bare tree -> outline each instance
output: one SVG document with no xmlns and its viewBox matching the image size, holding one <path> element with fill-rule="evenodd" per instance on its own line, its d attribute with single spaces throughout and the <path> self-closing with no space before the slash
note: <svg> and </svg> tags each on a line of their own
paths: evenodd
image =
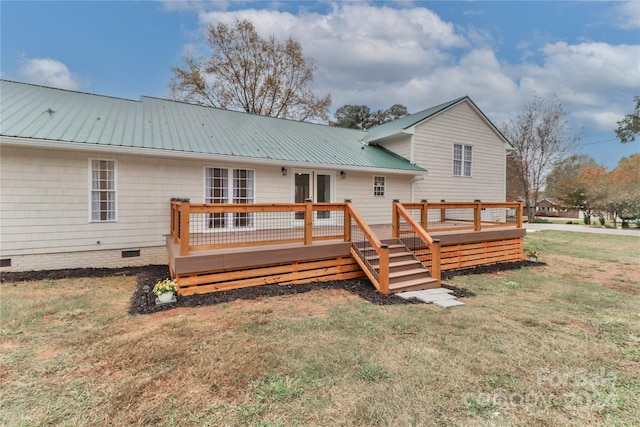
<svg viewBox="0 0 640 427">
<path fill-rule="evenodd" d="M 522 184 L 521 195 L 527 207 L 527 215 L 529 222 L 534 222 L 537 202 L 547 176 L 556 163 L 564 158 L 573 147 L 575 140 L 566 138 L 569 128 L 563 108 L 559 101 L 555 97 L 549 101 L 536 96 L 526 107 L 523 112 L 514 119 L 508 120 L 502 127 L 502 132 L 511 143 L 514 148 L 510 154 L 513 160 L 515 179 Z"/>
<path fill-rule="evenodd" d="M 173 67 L 174 76 L 169 86 L 173 99 L 186 101 L 219 108 L 244 111 L 254 114 L 305 121 L 320 120 L 328 121 L 328 110 L 331 103 L 330 95 L 318 98 L 308 89 L 314 78 L 315 62 L 303 55 L 301 45 L 290 37 L 284 43 L 278 41 L 272 36 L 268 39 L 262 39 L 257 33 L 252 23 L 246 20 L 238 20 L 232 28 L 222 23 L 208 28 L 207 42 L 212 51 L 210 57 L 197 59 L 189 53 L 184 57 L 185 67 Z"/>
</svg>

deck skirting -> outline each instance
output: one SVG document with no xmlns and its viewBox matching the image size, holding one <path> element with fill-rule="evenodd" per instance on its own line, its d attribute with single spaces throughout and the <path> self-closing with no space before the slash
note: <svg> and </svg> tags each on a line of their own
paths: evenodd
<svg viewBox="0 0 640 427">
<path fill-rule="evenodd" d="M 352 244 L 341 240 L 321 241 L 308 245 L 298 243 L 213 250 L 194 251 L 189 255 L 180 257 L 178 245 L 168 235 L 167 242 L 170 272 L 178 283 L 178 293 L 183 296 L 272 284 L 288 285 L 367 277 L 351 253 Z M 440 265 L 441 271 L 470 268 L 482 265 L 523 261 L 525 229 L 494 229 L 480 232 L 457 232 L 433 233 L 433 237 L 441 240 Z M 418 244 L 412 251 L 427 269 L 431 270 L 431 255 L 425 246 Z"/>
<path fill-rule="evenodd" d="M 322 242 L 309 246 L 298 244 L 263 246 L 249 248 L 203 251 L 199 251 L 187 256 L 178 256 L 179 248 L 168 239 L 169 265 L 172 275 L 177 281 L 179 294 L 183 296 L 271 284 L 289 285 L 366 277 L 351 255 L 350 250 L 351 245 L 342 241 Z"/>
<path fill-rule="evenodd" d="M 507 239 L 477 242 L 473 242 L 442 245 L 441 250 L 441 259 L 440 263 L 442 271 L 469 268 L 485 265 L 490 265 L 499 263 L 518 262 L 523 260 L 524 242 L 524 237 L 514 237 Z M 431 255 L 419 249 L 415 251 L 417 257 L 427 268 L 431 268 Z"/>
</svg>

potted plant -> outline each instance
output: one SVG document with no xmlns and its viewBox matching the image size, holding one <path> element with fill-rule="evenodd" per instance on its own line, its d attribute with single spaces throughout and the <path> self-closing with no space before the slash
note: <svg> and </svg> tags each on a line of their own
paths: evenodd
<svg viewBox="0 0 640 427">
<path fill-rule="evenodd" d="M 539 256 L 539 252 L 535 251 L 528 251 L 527 255 L 530 262 L 537 262 L 537 260 Z"/>
<path fill-rule="evenodd" d="M 153 292 L 158 297 L 158 301 L 165 303 L 171 301 L 177 289 L 175 280 L 169 279 L 165 279 L 158 282 L 154 285 Z"/>
</svg>

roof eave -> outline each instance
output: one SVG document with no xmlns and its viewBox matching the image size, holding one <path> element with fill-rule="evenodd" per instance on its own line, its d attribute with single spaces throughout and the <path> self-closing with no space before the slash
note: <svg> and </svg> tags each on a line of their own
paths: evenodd
<svg viewBox="0 0 640 427">
<path fill-rule="evenodd" d="M 415 165 L 410 169 L 403 169 L 320 163 L 273 159 L 268 159 L 194 152 L 179 151 L 153 148 L 132 147 L 61 141 L 46 140 L 0 135 L 0 145 L 50 149 L 63 149 L 77 151 L 86 151 L 128 155 L 137 155 L 158 157 L 203 160 L 215 160 L 228 163 L 264 165 L 297 168 L 306 168 L 360 172 L 364 171 L 378 173 L 389 173 L 403 175 L 413 175 L 426 173 L 428 171 Z"/>
</svg>

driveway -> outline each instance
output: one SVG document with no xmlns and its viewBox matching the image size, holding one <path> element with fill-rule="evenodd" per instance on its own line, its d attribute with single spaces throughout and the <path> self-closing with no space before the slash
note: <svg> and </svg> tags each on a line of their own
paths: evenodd
<svg viewBox="0 0 640 427">
<path fill-rule="evenodd" d="M 575 224 L 572 225 L 568 224 L 549 224 L 535 223 L 531 224 L 527 223 L 523 225 L 527 230 L 527 232 L 533 232 L 543 230 L 548 230 L 563 231 L 576 232 L 600 234 L 617 235 L 623 235 L 640 237 L 640 230 L 636 229 L 615 229 L 591 227 L 590 226 Z"/>
</svg>

